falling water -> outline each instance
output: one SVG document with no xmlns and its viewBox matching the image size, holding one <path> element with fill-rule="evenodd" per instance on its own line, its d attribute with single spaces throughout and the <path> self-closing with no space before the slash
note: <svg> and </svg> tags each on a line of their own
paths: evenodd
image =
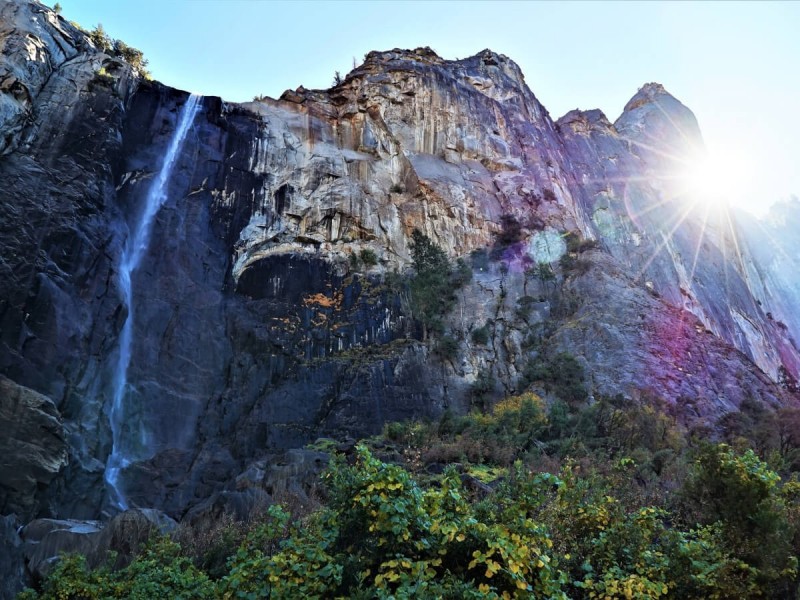
<svg viewBox="0 0 800 600">
<path fill-rule="evenodd" d="M 168 184 L 183 142 L 198 110 L 200 97 L 192 93 L 187 100 L 180 114 L 178 125 L 172 138 L 161 169 L 148 192 L 144 209 L 125 245 L 120 260 L 118 272 L 118 282 L 123 301 L 129 312 L 120 334 L 119 353 L 113 380 L 113 397 L 109 416 L 112 435 L 112 451 L 108 459 L 105 471 L 105 480 L 110 489 L 112 502 L 121 510 L 128 509 L 128 503 L 119 485 L 120 471 L 129 465 L 132 457 L 131 452 L 137 445 L 130 439 L 126 445 L 123 435 L 125 412 L 125 399 L 127 388 L 127 374 L 130 363 L 134 320 L 132 274 L 138 267 L 148 248 L 154 218 L 167 198 Z"/>
</svg>

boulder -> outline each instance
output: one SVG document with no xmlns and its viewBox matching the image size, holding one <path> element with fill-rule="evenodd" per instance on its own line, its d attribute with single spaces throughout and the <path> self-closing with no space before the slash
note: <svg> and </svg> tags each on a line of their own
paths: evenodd
<svg viewBox="0 0 800 600">
<path fill-rule="evenodd" d="M 22 529 L 21 537 L 24 542 L 23 550 L 28 569 L 33 576 L 40 579 L 48 574 L 61 555 L 74 553 L 86 556 L 90 567 L 95 567 L 105 563 L 110 552 L 116 553 L 115 566 L 120 567 L 127 564 L 146 541 L 154 534 L 169 534 L 177 528 L 177 523 L 162 512 L 152 509 L 137 509 L 121 512 L 107 522 L 75 520 L 38 519 L 31 522 Z"/>
<path fill-rule="evenodd" d="M 22 529 L 21 536 L 24 541 L 24 553 L 29 572 L 37 579 L 42 579 L 50 572 L 62 553 L 75 553 L 87 556 L 95 553 L 103 524 L 97 521 L 62 520 L 52 519 L 36 519 L 28 524 Z"/>
</svg>

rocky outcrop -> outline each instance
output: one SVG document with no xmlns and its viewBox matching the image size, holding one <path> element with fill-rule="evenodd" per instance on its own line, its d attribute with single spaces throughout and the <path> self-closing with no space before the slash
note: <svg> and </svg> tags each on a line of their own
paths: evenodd
<svg viewBox="0 0 800 600">
<path fill-rule="evenodd" d="M 51 482 L 67 464 L 68 445 L 60 415 L 51 399 L 0 376 L 0 431 L 4 432 L 0 440 L 0 511 L 4 514 L 16 513 L 20 516 L 30 516 L 39 511 L 37 492 Z"/>
<path fill-rule="evenodd" d="M 112 552 L 115 566 L 123 566 L 129 563 L 138 549 L 154 535 L 166 535 L 175 531 L 177 524 L 164 514 L 152 509 L 133 509 L 116 514 L 109 522 L 47 519 L 38 519 L 31 522 L 21 530 L 24 556 L 28 570 L 37 580 L 45 577 L 53 568 L 62 554 L 80 554 L 86 557 L 91 568 L 107 564 Z"/>
<path fill-rule="evenodd" d="M 181 147 L 146 253 L 134 274 L 133 328 L 124 435 L 143 450 L 120 479 L 130 503 L 197 518 L 270 502 L 280 490 L 307 493 L 296 481 L 317 468 L 306 455 L 284 455 L 284 472 L 275 463 L 283 452 L 321 436 L 370 435 L 388 421 L 469 409 L 479 386 L 485 404 L 527 386 L 526 366 L 561 351 L 572 352 L 586 369 L 591 393 L 655 396 L 681 406 L 688 419 L 713 420 L 751 396 L 775 406 L 792 400 L 784 379 L 798 375 L 797 322 L 789 317 L 794 299 L 761 257 L 744 252 L 735 223 L 712 219 L 667 184 L 671 161 L 701 141 L 694 115 L 656 83 L 643 86 L 614 124 L 599 111 L 573 111 L 554 122 L 527 86 L 516 63 L 488 49 L 463 60 L 448 61 L 423 48 L 371 53 L 332 90 L 289 90 L 280 98 L 239 105 L 208 96 Z M 26 500 L 29 510 L 60 519 L 94 519 L 114 512 L 103 489 L 103 473 L 111 448 L 108 411 L 120 332 L 128 314 L 115 276 L 121 251 L 161 162 L 188 94 L 153 82 L 136 81 L 126 64 L 97 52 L 80 32 L 38 3 L 1 4 L 0 117 L 0 371 L 9 381 L 50 397 L 62 420 L 69 459 Z M 462 288 L 445 326 L 456 350 L 435 353 L 410 313 L 407 291 L 393 272 L 408 269 L 410 234 L 417 227 L 452 255 L 472 263 L 473 280 Z M 477 328 L 486 328 L 486 344 L 472 339 Z M 375 265 L 353 259 L 374 252 Z"/>
</svg>

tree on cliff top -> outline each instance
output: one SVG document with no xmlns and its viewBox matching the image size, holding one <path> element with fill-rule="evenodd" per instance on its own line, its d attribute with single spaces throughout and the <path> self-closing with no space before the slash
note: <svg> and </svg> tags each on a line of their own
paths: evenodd
<svg viewBox="0 0 800 600">
<path fill-rule="evenodd" d="M 98 24 L 94 29 L 87 33 L 95 47 L 100 51 L 106 54 L 120 58 L 126 62 L 142 77 L 149 79 L 151 75 L 147 69 L 148 61 L 144 57 L 143 52 L 127 44 L 121 40 L 111 38 L 105 30 L 102 24 Z"/>
</svg>

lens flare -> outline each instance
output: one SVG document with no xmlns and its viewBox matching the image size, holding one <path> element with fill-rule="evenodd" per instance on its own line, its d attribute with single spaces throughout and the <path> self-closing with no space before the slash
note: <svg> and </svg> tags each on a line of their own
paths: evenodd
<svg viewBox="0 0 800 600">
<path fill-rule="evenodd" d="M 676 192 L 692 203 L 712 208 L 730 205 L 745 207 L 752 201 L 751 188 L 752 182 L 750 164 L 744 157 L 733 149 L 721 151 L 712 152 L 706 150 L 694 152 L 687 160 L 683 161 L 676 178 L 677 188 Z"/>
</svg>

